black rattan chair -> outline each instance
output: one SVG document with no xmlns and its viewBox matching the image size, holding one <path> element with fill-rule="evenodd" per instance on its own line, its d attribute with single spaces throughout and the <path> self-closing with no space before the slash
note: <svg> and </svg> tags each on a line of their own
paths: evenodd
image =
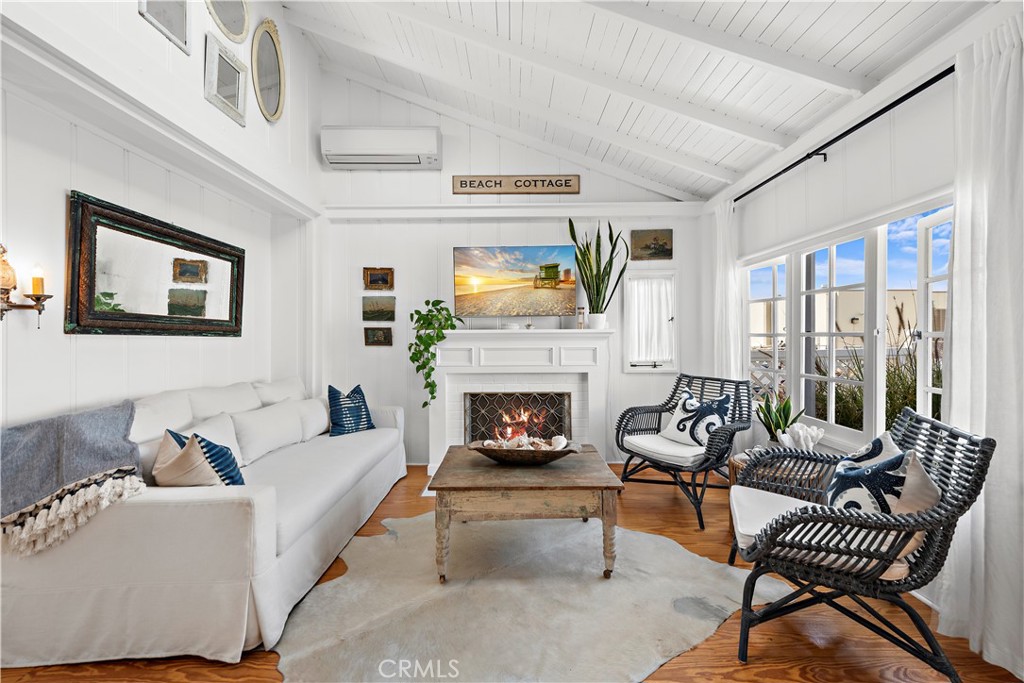
<svg viewBox="0 0 1024 683">
<path fill-rule="evenodd" d="M 623 482 L 649 483 L 678 486 L 695 508 L 700 530 L 705 528 L 701 508 L 706 488 L 727 488 L 727 484 L 708 484 L 708 475 L 713 470 L 726 479 L 726 460 L 730 453 L 736 433 L 751 428 L 751 393 L 749 380 L 735 380 L 679 374 L 668 398 L 662 404 L 628 408 L 620 416 L 616 424 L 616 445 L 627 457 L 620 477 Z M 731 397 L 727 423 L 711 432 L 705 450 L 684 458 L 675 458 L 669 453 L 663 453 L 638 445 L 633 437 L 656 435 L 662 430 L 662 417 L 674 412 L 684 389 L 688 389 L 701 401 L 713 399 L 725 394 Z M 635 476 L 647 470 L 655 470 L 669 475 L 672 481 L 639 478 Z"/>
<path fill-rule="evenodd" d="M 915 449 L 926 471 L 942 493 L 940 503 L 920 513 L 893 515 L 835 508 L 825 505 L 825 492 L 837 464 L 843 456 L 787 449 L 770 450 L 754 455 L 737 479 L 737 485 L 798 498 L 810 504 L 773 518 L 746 548 L 737 549 L 744 560 L 755 563 L 744 589 L 738 660 L 747 661 L 749 629 L 757 625 L 814 605 L 825 604 L 930 665 L 958 683 L 959 676 L 924 620 L 901 596 L 932 582 L 945 562 L 957 521 L 972 505 L 980 493 L 995 446 L 995 440 L 974 436 L 904 408 L 891 431 L 894 441 L 903 450 Z M 761 576 L 772 571 L 798 586 L 791 594 L 756 611 L 751 606 L 755 584 Z M 873 608 L 864 598 L 875 598 L 897 606 L 909 616 L 927 645 L 921 644 Z M 904 561 L 898 580 L 887 580 L 881 577 L 894 563 Z M 870 616 L 872 620 L 837 601 L 846 596 Z M 905 554 L 912 541 L 920 546 Z M 738 545 L 734 538 L 731 564 Z"/>
</svg>

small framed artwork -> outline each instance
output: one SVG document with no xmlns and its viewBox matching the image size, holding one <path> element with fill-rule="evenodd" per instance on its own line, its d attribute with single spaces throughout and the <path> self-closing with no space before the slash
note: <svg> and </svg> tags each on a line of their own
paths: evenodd
<svg viewBox="0 0 1024 683">
<path fill-rule="evenodd" d="M 207 33 L 206 67 L 205 74 L 205 98 L 241 126 L 245 126 L 246 87 L 248 80 L 248 67 L 230 50 L 217 39 L 213 33 Z"/>
<path fill-rule="evenodd" d="M 363 271 L 364 289 L 369 290 L 394 290 L 394 268 L 364 267 Z"/>
<path fill-rule="evenodd" d="M 138 7 L 139 14 L 144 18 L 169 40 L 187 55 L 191 55 L 191 47 L 189 41 L 190 18 L 188 0 L 139 0 Z"/>
<path fill-rule="evenodd" d="M 648 229 L 631 231 L 631 254 L 630 259 L 636 261 L 663 260 L 671 260 L 673 256 L 673 229 Z"/>
<path fill-rule="evenodd" d="M 362 299 L 362 320 L 368 322 L 391 322 L 395 321 L 396 296 L 364 296 Z"/>
<path fill-rule="evenodd" d="M 368 327 L 364 329 L 364 346 L 393 346 L 392 329 L 384 327 Z"/>
<path fill-rule="evenodd" d="M 193 260 L 189 259 L 175 258 L 173 264 L 172 282 L 177 283 L 206 284 L 208 280 L 208 274 L 209 262 L 205 260 Z"/>
</svg>

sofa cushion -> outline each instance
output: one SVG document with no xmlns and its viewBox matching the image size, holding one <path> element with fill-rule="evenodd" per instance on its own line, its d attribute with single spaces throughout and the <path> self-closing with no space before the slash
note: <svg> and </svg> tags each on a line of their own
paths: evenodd
<svg viewBox="0 0 1024 683">
<path fill-rule="evenodd" d="M 269 406 L 231 415 L 239 446 L 240 461 L 245 467 L 269 452 L 283 447 L 301 442 L 303 434 L 302 422 L 293 401 Z"/>
<path fill-rule="evenodd" d="M 305 388 L 301 379 L 296 376 L 290 378 L 268 382 L 254 382 L 253 386 L 263 406 L 271 405 L 291 400 L 302 400 L 306 398 Z"/>
<path fill-rule="evenodd" d="M 324 402 L 319 399 L 307 399 L 299 401 L 290 401 L 284 405 L 291 404 L 298 413 L 302 427 L 302 441 L 307 441 L 327 431 L 330 425 L 329 412 Z"/>
<path fill-rule="evenodd" d="M 129 439 L 138 444 L 162 439 L 165 429 L 182 430 L 195 420 L 187 391 L 167 391 L 134 401 L 135 413 Z"/>
<path fill-rule="evenodd" d="M 240 446 L 236 436 L 234 424 L 230 416 L 222 413 L 193 425 L 186 430 L 180 430 L 187 434 L 196 434 L 207 439 L 230 449 L 235 456 L 236 460 L 239 458 Z"/>
<path fill-rule="evenodd" d="M 399 431 L 392 428 L 379 428 L 332 438 L 327 435 L 319 436 L 308 442 L 285 447 L 246 467 L 244 471 L 247 483 L 273 485 L 277 490 L 277 554 L 281 555 L 320 519 L 378 463 L 398 445 Z"/>
<path fill-rule="evenodd" d="M 242 382 L 222 387 L 206 387 L 188 390 L 188 394 L 193 414 L 195 420 L 202 420 L 221 413 L 234 413 L 252 410 L 260 408 L 262 404 L 253 386 L 247 382 Z"/>
<path fill-rule="evenodd" d="M 645 456 L 668 463 L 684 466 L 692 466 L 703 460 L 705 456 L 705 447 L 697 445 L 685 445 L 666 438 L 658 434 L 628 436 L 623 440 L 626 447 Z"/>
<path fill-rule="evenodd" d="M 171 430 L 167 430 L 160 447 L 153 469 L 153 476 L 159 486 L 209 486 L 244 485 L 245 483 L 236 461 L 230 449 L 223 445 L 217 444 L 196 434 L 187 437 Z"/>
</svg>

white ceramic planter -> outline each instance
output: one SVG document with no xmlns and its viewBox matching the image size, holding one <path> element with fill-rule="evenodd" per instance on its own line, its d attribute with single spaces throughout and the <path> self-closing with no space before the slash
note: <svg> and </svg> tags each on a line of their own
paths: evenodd
<svg viewBox="0 0 1024 683">
<path fill-rule="evenodd" d="M 603 313 L 599 314 L 593 313 L 588 314 L 588 328 L 599 330 L 607 329 L 608 324 L 607 319 L 607 314 Z"/>
</svg>

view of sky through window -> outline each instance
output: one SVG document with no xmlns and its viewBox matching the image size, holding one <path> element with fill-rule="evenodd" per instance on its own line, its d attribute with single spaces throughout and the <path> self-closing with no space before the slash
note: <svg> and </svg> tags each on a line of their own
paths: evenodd
<svg viewBox="0 0 1024 683">
<path fill-rule="evenodd" d="M 887 289 L 917 289 L 917 225 L 920 219 L 942 210 L 947 207 L 941 207 L 911 216 L 888 224 L 887 235 L 888 252 L 887 265 Z M 932 248 L 932 272 L 936 274 L 945 272 L 948 267 L 950 239 L 952 227 L 952 223 L 948 222 L 934 228 Z"/>
</svg>

